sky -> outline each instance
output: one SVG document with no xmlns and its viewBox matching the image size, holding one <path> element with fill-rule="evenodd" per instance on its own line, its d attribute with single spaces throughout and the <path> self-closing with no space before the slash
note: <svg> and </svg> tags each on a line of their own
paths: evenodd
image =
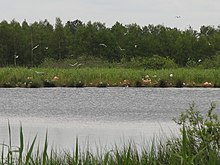
<svg viewBox="0 0 220 165">
<path fill-rule="evenodd" d="M 57 17 L 61 18 L 62 22 L 64 23 L 78 19 L 85 23 L 89 21 L 105 23 L 107 27 L 113 26 L 117 21 L 125 25 L 135 23 L 141 26 L 143 26 L 151 24 L 156 25 L 160 24 L 169 27 L 176 27 L 183 30 L 188 29 L 190 25 L 193 29 L 198 30 L 203 25 L 207 26 L 210 25 L 216 27 L 220 25 L 220 0 L 0 0 L 0 21 L 5 20 L 9 22 L 14 19 L 20 23 L 25 20 L 29 23 L 32 23 L 36 21 L 41 21 L 47 19 L 53 26 L 55 23 L 55 18 Z"/>
</svg>

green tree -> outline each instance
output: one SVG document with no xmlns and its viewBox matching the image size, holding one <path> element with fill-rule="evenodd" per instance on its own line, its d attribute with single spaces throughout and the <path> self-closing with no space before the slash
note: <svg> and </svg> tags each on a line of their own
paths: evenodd
<svg viewBox="0 0 220 165">
<path fill-rule="evenodd" d="M 54 57 L 55 59 L 59 59 L 59 60 L 64 58 L 67 57 L 68 53 L 67 45 L 67 41 L 66 39 L 64 27 L 60 18 L 56 18 L 55 28 L 54 33 L 53 43 L 54 41 L 53 47 L 53 51 Z"/>
<path fill-rule="evenodd" d="M 127 30 L 125 26 L 118 22 L 116 22 L 111 28 L 111 32 L 115 40 L 114 41 L 116 45 L 115 50 L 117 52 L 118 56 L 118 60 L 122 60 L 123 58 L 123 61 L 126 57 L 126 50 L 125 52 L 126 44 L 126 40 L 125 40 L 127 33 L 128 35 Z"/>
<path fill-rule="evenodd" d="M 141 42 L 140 43 L 141 39 L 142 31 L 139 25 L 135 24 L 131 24 L 126 26 L 127 31 L 125 37 L 125 44 L 126 44 L 125 46 L 126 58 L 129 60 L 134 57 L 140 56 L 141 54 L 140 48 Z"/>
<path fill-rule="evenodd" d="M 176 55 L 175 58 L 177 64 L 181 66 L 186 66 L 186 65 L 188 61 L 188 60 L 192 59 L 194 55 L 194 51 L 193 51 L 194 49 L 193 44 L 194 46 L 195 39 L 192 33 L 186 31 L 182 33 L 177 39 L 175 45 L 176 43 L 176 49 L 178 50 Z"/>
</svg>

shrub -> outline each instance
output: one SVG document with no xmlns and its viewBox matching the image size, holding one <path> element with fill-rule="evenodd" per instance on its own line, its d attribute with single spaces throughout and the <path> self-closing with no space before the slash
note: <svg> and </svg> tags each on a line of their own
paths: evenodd
<svg viewBox="0 0 220 165">
<path fill-rule="evenodd" d="M 55 63 L 56 65 L 56 60 L 52 58 L 48 58 L 44 59 L 44 61 L 38 66 L 41 67 L 46 68 L 55 67 L 56 66 Z"/>
<path fill-rule="evenodd" d="M 208 58 L 203 61 L 199 66 L 201 68 L 208 69 L 213 68 L 218 69 L 216 68 L 220 68 L 220 52 L 217 52 L 212 58 Z"/>
<path fill-rule="evenodd" d="M 174 62 L 175 61 L 171 59 L 167 57 L 167 58 L 156 55 L 155 55 L 150 58 L 144 60 L 143 65 L 144 63 L 144 68 L 147 69 L 164 69 L 177 68 L 177 64 Z"/>
<path fill-rule="evenodd" d="M 200 155 L 200 157 L 194 158 L 197 163 L 208 164 L 214 160 L 215 160 L 218 165 L 220 162 L 219 156 L 220 152 L 220 121 L 217 115 L 213 113 L 214 108 L 215 110 L 215 105 L 216 104 L 212 103 L 210 108 L 207 113 L 207 114 L 204 115 L 200 112 L 195 110 L 195 104 L 190 105 L 190 107 L 186 112 L 182 113 L 179 119 L 174 119 L 174 120 L 177 124 L 182 126 L 181 133 L 182 131 L 182 142 L 185 141 L 184 144 L 179 143 L 184 150 L 186 155 L 187 153 L 187 157 L 191 157 L 191 158 L 195 155 Z M 199 159 L 204 158 L 201 160 Z"/>
</svg>

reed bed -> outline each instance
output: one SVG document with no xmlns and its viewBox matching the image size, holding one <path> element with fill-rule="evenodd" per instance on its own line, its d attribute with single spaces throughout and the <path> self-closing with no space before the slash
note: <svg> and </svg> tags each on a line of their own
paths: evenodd
<svg viewBox="0 0 220 165">
<path fill-rule="evenodd" d="M 0 68 L 0 87 L 118 87 L 122 86 L 133 87 L 220 87 L 220 69 L 217 70 L 213 69 L 189 69 L 181 68 L 175 69 L 153 70 L 148 70 L 116 68 L 76 68 L 72 69 L 50 68 L 30 68 L 32 69 L 24 68 Z"/>
<path fill-rule="evenodd" d="M 47 132 L 45 137 L 45 141 L 42 149 L 36 146 L 37 134 L 26 148 L 23 133 L 22 127 L 20 124 L 20 145 L 16 147 L 13 147 L 12 142 L 12 134 L 9 122 L 8 124 L 9 140 L 9 144 L 2 144 L 0 162 L 1 165 L 7 164 L 12 165 L 16 164 L 21 165 L 74 165 L 141 165 L 155 165 L 159 164 L 174 165 L 216 165 L 220 164 L 220 137 L 219 133 L 220 129 L 220 121 L 217 115 L 212 111 L 216 108 L 213 103 L 205 116 L 195 109 L 197 108 L 193 103 L 187 111 L 181 114 L 179 118 L 175 119 L 176 123 L 181 126 L 180 131 L 180 136 L 176 137 L 172 137 L 164 141 L 154 139 L 149 145 L 144 146 L 139 151 L 134 143 L 130 143 L 126 144 L 121 148 L 115 145 L 112 149 L 99 152 L 101 150 L 97 148 L 97 153 L 91 152 L 89 148 L 85 151 L 82 151 L 79 145 L 78 138 L 76 138 L 75 148 L 72 152 L 68 151 L 59 151 L 52 149 L 49 152 L 48 145 Z"/>
</svg>

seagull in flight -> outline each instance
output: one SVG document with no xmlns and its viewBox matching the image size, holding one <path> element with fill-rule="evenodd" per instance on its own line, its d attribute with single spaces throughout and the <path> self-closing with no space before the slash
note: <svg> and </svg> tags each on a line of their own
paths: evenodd
<svg viewBox="0 0 220 165">
<path fill-rule="evenodd" d="M 73 67 L 74 67 L 79 63 L 77 62 L 74 64 L 68 64 Z"/>
<path fill-rule="evenodd" d="M 119 49 L 122 51 L 126 50 L 124 49 L 119 46 Z"/>
<path fill-rule="evenodd" d="M 78 68 L 79 67 L 83 65 L 84 64 L 79 63 L 76 67 Z"/>
<path fill-rule="evenodd" d="M 176 18 L 181 18 L 181 16 L 176 16 Z"/>
<path fill-rule="evenodd" d="M 106 47 L 108 46 L 102 43 L 98 45 Z"/>
<path fill-rule="evenodd" d="M 33 50 L 39 47 L 39 45 L 36 45 L 36 46 L 31 49 Z"/>
</svg>

